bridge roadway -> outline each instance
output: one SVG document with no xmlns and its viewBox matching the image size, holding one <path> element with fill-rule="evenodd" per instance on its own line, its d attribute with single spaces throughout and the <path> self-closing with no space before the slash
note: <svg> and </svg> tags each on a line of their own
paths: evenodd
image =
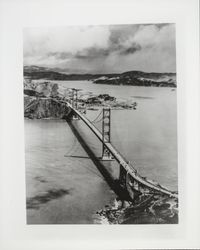
<svg viewBox="0 0 200 250">
<path fill-rule="evenodd" d="M 161 186 L 157 186 L 140 176 L 130 163 L 127 163 L 127 162 L 123 156 L 117 151 L 111 143 L 103 141 L 103 137 L 101 132 L 82 114 L 77 110 L 69 103 L 64 101 L 62 101 L 60 102 L 66 103 L 68 107 L 70 107 L 73 111 L 91 130 L 97 137 L 106 147 L 111 153 L 112 155 L 117 161 L 133 178 L 135 180 L 142 185 L 147 188 L 154 191 L 165 194 L 171 197 L 178 198 L 178 194 L 162 187 Z"/>
</svg>

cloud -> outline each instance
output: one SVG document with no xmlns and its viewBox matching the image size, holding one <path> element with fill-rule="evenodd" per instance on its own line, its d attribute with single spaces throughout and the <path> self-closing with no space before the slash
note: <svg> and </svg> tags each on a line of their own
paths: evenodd
<svg viewBox="0 0 200 250">
<path fill-rule="evenodd" d="M 108 48 L 92 47 L 85 49 L 81 51 L 78 51 L 75 55 L 74 54 L 75 58 L 80 59 L 90 59 L 103 58 L 109 56 L 110 52 Z"/>
<path fill-rule="evenodd" d="M 137 24 L 135 25 L 121 25 L 99 26 L 73 26 L 65 27 L 43 28 L 26 28 L 24 31 L 24 64 L 30 64 L 60 68 L 70 73 L 78 72 L 83 73 L 87 72 L 92 73 L 103 73 L 120 72 L 128 70 L 132 70 L 155 71 L 159 72 L 166 71 L 176 71 L 175 42 L 175 24 L 145 24 L 141 25 Z"/>
<path fill-rule="evenodd" d="M 74 52 L 84 48 L 90 47 L 94 45 L 103 47 L 107 45 L 107 40 L 109 35 L 109 31 L 108 27 L 104 26 L 88 26 L 84 27 L 76 26 L 70 26 L 66 27 L 41 28 L 24 28 L 24 54 L 32 52 L 34 53 L 51 52 Z"/>
<path fill-rule="evenodd" d="M 120 54 L 123 55 L 128 55 L 133 54 L 138 51 L 142 49 L 141 48 L 140 44 L 134 43 L 131 44 L 127 47 L 126 47 L 121 50 L 120 49 Z"/>
</svg>

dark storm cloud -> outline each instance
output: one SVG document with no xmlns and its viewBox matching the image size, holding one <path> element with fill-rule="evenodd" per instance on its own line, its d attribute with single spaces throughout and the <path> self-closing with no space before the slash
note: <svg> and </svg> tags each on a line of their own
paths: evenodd
<svg viewBox="0 0 200 250">
<path fill-rule="evenodd" d="M 142 49 L 142 48 L 139 44 L 133 43 L 132 46 L 125 48 L 121 49 L 120 54 L 122 55 L 126 55 L 133 54 L 138 51 Z"/>
<path fill-rule="evenodd" d="M 90 47 L 77 52 L 78 53 L 74 54 L 74 58 L 79 59 L 85 59 L 90 60 L 98 58 L 104 58 L 108 57 L 113 53 L 124 55 L 132 54 L 141 49 L 141 47 L 139 44 L 135 43 L 126 44 L 125 42 L 136 33 L 139 27 L 139 25 L 130 25 L 128 26 L 124 25 L 121 25 L 117 26 L 111 26 L 110 30 L 110 34 L 108 40 L 108 44 L 106 48 L 94 47 Z"/>
<path fill-rule="evenodd" d="M 140 26 L 140 25 L 135 24 L 137 25 L 116 25 L 110 26 L 110 36 L 109 38 L 110 44 L 115 45 L 119 44 L 125 41 L 130 37 L 134 35 L 136 33 Z"/>
<path fill-rule="evenodd" d="M 141 49 L 140 45 L 138 44 L 133 43 L 131 46 L 127 47 L 117 43 L 113 44 L 111 44 L 106 48 L 91 47 L 84 49 L 81 50 L 75 53 L 61 52 L 50 52 L 46 55 L 47 59 L 49 57 L 56 57 L 54 58 L 59 60 L 72 59 L 78 59 L 85 60 L 83 59 L 91 60 L 99 58 L 105 58 L 109 56 L 114 52 L 123 55 L 131 54 Z"/>
<path fill-rule="evenodd" d="M 134 44 L 130 45 L 132 46 L 126 47 L 119 44 L 115 46 L 111 46 L 105 49 L 101 48 L 94 48 L 96 47 L 88 48 L 86 49 L 78 52 L 72 56 L 73 58 L 80 59 L 84 59 L 91 60 L 99 58 L 104 58 L 108 57 L 113 53 L 124 55 L 132 54 L 141 49 L 141 46 L 138 44 Z"/>
<path fill-rule="evenodd" d="M 134 35 L 137 31 L 139 27 L 139 25 L 119 25 L 115 26 L 110 26 L 109 46 L 113 51 L 119 51 L 119 52 L 129 48 L 125 48 L 125 42 L 129 39 L 134 36 Z M 131 48 L 131 44 L 129 47 Z"/>
</svg>

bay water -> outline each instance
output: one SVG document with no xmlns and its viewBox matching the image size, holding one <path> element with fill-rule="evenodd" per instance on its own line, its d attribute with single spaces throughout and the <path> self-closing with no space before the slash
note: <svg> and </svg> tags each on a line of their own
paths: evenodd
<svg viewBox="0 0 200 250">
<path fill-rule="evenodd" d="M 116 197 L 115 193 L 111 189 L 95 162 L 101 156 L 102 146 L 96 137 L 86 126 L 81 120 L 75 120 L 70 124 L 62 120 L 52 120 L 48 119 L 40 120 L 31 120 L 25 119 L 25 144 L 27 211 L 27 224 L 86 224 L 101 223 L 96 216 L 96 211 L 113 202 Z M 60 87 L 65 88 L 79 88 L 86 92 L 91 92 L 95 94 L 108 94 L 122 100 L 133 102 L 134 100 L 138 104 L 136 110 L 111 110 L 111 140 L 114 146 L 133 164 L 140 174 L 154 180 L 172 190 L 178 190 L 177 155 L 177 112 L 176 91 L 168 88 L 102 85 L 93 83 L 89 81 L 57 81 Z M 119 166 L 114 162 L 106 162 L 105 166 L 115 179 L 119 173 Z M 91 120 L 95 119 L 101 110 L 100 106 L 98 110 L 88 110 L 86 116 Z M 97 123 L 96 126 L 101 130 L 101 123 Z"/>
</svg>

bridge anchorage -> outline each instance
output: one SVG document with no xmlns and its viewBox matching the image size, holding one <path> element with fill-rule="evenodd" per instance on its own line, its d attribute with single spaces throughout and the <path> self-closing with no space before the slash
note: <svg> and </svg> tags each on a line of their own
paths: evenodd
<svg viewBox="0 0 200 250">
<path fill-rule="evenodd" d="M 157 183 L 146 178 L 141 176 L 137 171 L 135 167 L 128 161 L 125 158 L 111 143 L 111 108 L 103 108 L 102 113 L 102 119 L 98 120 L 101 113 L 95 118 L 98 122 L 102 121 L 102 133 L 94 126 L 94 122 L 90 121 L 87 117 L 83 115 L 83 112 L 80 112 L 80 108 L 78 104 L 78 90 L 72 88 L 72 98 L 71 102 L 65 102 L 71 110 L 71 115 L 72 119 L 78 119 L 82 120 L 97 137 L 102 144 L 102 155 L 101 160 L 106 161 L 115 160 L 119 164 L 120 170 L 119 178 L 118 180 L 121 187 L 128 193 L 131 200 L 137 200 L 141 196 L 146 196 L 151 197 L 158 194 L 161 195 L 171 197 L 178 199 L 178 193 L 171 191 Z"/>
</svg>

